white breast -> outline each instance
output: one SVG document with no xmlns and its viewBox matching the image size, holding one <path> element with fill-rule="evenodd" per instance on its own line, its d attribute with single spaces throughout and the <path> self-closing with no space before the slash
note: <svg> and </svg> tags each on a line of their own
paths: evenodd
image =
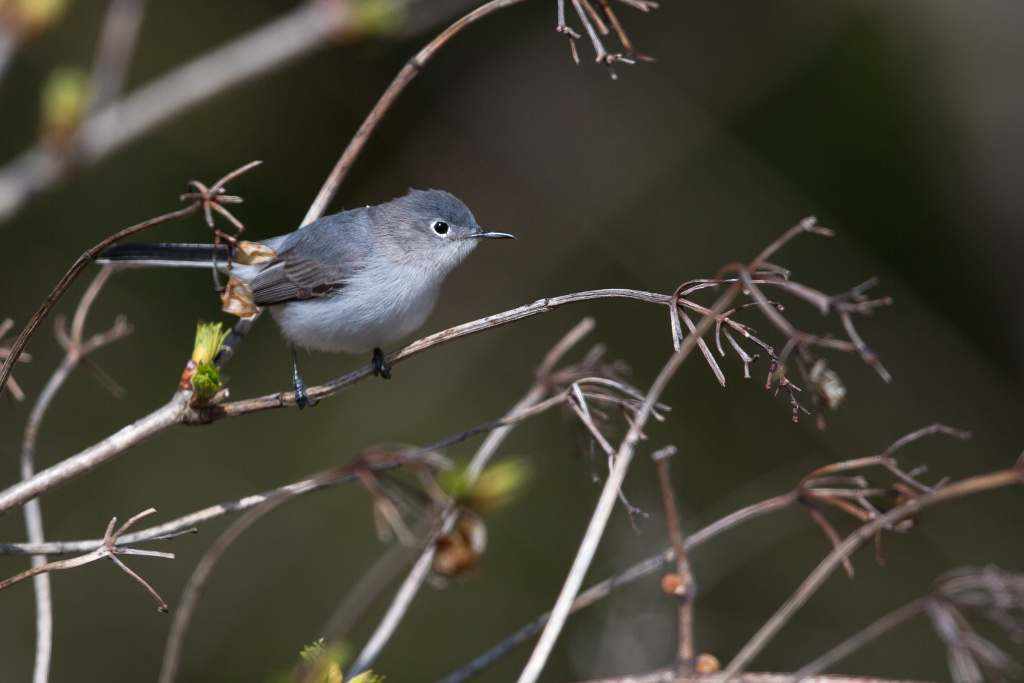
<svg viewBox="0 0 1024 683">
<path fill-rule="evenodd" d="M 317 350 L 359 353 L 382 347 L 405 336 L 421 326 L 431 312 L 437 300 L 440 288 L 439 277 L 429 277 L 426 271 L 415 264 L 399 264 L 388 262 L 385 269 L 363 270 L 355 280 L 328 296 L 269 307 L 286 338 L 305 348 Z"/>
</svg>

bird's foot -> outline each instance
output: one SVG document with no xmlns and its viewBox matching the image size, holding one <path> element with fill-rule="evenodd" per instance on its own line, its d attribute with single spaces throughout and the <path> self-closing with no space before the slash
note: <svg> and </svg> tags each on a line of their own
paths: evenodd
<svg viewBox="0 0 1024 683">
<path fill-rule="evenodd" d="M 317 405 L 320 401 L 316 400 L 310 399 L 307 392 L 307 388 L 304 382 L 296 376 L 294 384 L 295 398 L 297 406 L 301 410 L 308 406 L 312 407 Z"/>
<path fill-rule="evenodd" d="M 375 348 L 373 352 L 372 365 L 373 372 L 375 376 L 380 376 L 384 379 L 391 379 L 391 374 L 390 370 L 386 365 L 384 355 L 380 348 Z"/>
</svg>

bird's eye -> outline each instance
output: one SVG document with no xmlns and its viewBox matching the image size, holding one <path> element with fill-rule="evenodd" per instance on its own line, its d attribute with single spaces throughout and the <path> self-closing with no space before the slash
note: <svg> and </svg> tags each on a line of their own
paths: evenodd
<svg viewBox="0 0 1024 683">
<path fill-rule="evenodd" d="M 441 221 L 437 221 L 433 223 L 432 228 L 435 233 L 439 235 L 445 235 L 449 232 L 450 226 L 445 222 Z"/>
</svg>

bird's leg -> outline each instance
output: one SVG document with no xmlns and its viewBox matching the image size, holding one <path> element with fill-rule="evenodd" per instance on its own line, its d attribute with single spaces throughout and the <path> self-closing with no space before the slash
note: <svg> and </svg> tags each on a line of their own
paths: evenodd
<svg viewBox="0 0 1024 683">
<path fill-rule="evenodd" d="M 390 370 L 386 365 L 384 355 L 380 348 L 375 348 L 373 352 L 372 365 L 374 375 L 378 375 L 385 379 L 391 379 L 391 374 Z"/>
<path fill-rule="evenodd" d="M 305 384 L 300 377 L 297 365 L 297 358 L 296 347 L 293 341 L 291 345 L 291 349 L 293 364 L 293 384 L 295 393 L 296 403 L 300 410 L 308 406 L 316 406 L 320 401 L 310 399 L 307 393 Z"/>
</svg>

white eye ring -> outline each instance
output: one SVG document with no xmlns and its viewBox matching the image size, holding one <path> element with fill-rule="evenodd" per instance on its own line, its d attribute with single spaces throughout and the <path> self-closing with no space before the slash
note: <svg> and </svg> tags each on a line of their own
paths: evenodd
<svg viewBox="0 0 1024 683">
<path fill-rule="evenodd" d="M 434 232 L 439 235 L 443 236 L 448 234 L 450 228 L 449 224 L 443 221 L 435 221 L 431 226 Z"/>
</svg>

